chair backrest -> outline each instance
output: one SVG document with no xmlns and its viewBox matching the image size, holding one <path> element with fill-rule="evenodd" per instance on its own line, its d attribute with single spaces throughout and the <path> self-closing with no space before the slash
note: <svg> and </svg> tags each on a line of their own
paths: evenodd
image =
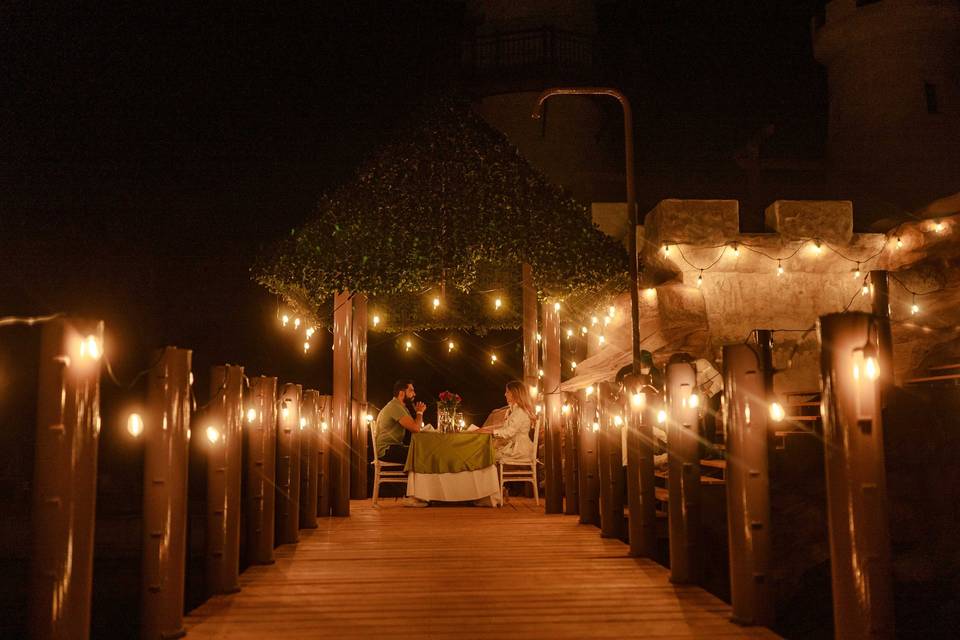
<svg viewBox="0 0 960 640">
<path fill-rule="evenodd" d="M 370 422 L 370 431 L 371 435 L 373 462 L 378 463 L 379 461 L 378 455 L 377 436 L 377 419 L 375 419 Z"/>
<path fill-rule="evenodd" d="M 532 453 L 531 458 L 531 462 L 537 462 L 537 454 L 539 446 L 539 439 L 540 429 L 543 417 L 542 414 L 537 414 L 534 419 L 534 429 Z"/>
</svg>

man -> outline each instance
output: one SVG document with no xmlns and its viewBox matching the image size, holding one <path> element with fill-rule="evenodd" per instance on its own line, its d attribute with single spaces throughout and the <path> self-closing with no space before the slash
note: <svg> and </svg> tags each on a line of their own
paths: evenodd
<svg viewBox="0 0 960 640">
<path fill-rule="evenodd" d="M 413 383 L 409 380 L 398 380 L 393 387 L 393 398 L 379 413 L 377 419 L 377 439 L 376 445 L 378 458 L 384 462 L 405 463 L 410 446 L 404 444 L 404 439 L 407 433 L 418 433 L 423 425 L 423 416 L 426 405 L 420 401 L 414 404 L 416 418 L 412 418 L 404 403 L 405 399 L 412 402 L 416 395 Z M 427 502 L 411 496 L 403 502 L 408 506 L 427 506 Z"/>
</svg>

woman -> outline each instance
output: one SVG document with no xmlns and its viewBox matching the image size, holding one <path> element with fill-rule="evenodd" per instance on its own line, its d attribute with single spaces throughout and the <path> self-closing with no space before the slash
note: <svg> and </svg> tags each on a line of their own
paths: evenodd
<svg viewBox="0 0 960 640">
<path fill-rule="evenodd" d="M 527 388 L 522 382 L 515 380 L 507 383 L 504 396 L 508 404 L 508 409 L 503 424 L 496 427 L 486 427 L 479 429 L 479 433 L 488 433 L 493 435 L 496 459 L 510 458 L 527 460 L 533 457 L 534 445 L 530 438 L 529 432 L 536 417 Z"/>
</svg>

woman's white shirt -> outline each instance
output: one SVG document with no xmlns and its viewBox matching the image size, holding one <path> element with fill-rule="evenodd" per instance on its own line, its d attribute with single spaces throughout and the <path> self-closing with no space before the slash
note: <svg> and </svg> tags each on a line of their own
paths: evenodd
<svg viewBox="0 0 960 640">
<path fill-rule="evenodd" d="M 494 431 L 494 436 L 506 440 L 498 449 L 498 457 L 519 458 L 532 458 L 533 448 L 533 443 L 530 438 L 529 433 L 531 426 L 531 420 L 529 414 L 514 404 L 510 404 L 503 425 Z"/>
</svg>

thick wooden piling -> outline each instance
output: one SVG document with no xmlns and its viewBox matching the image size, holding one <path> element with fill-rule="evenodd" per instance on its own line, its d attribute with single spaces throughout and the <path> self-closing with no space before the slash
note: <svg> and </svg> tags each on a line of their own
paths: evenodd
<svg viewBox="0 0 960 640">
<path fill-rule="evenodd" d="M 303 394 L 301 409 L 301 435 L 299 522 L 300 529 L 310 529 L 317 528 L 318 489 L 317 484 L 319 477 L 317 468 L 319 459 L 318 455 L 320 430 L 319 417 L 319 392 L 315 390 L 305 390 Z"/>
<path fill-rule="evenodd" d="M 248 414 L 245 424 L 247 447 L 247 460 L 245 473 L 247 508 L 245 513 L 247 538 L 246 547 L 247 559 L 250 564 L 269 564 L 274 562 L 273 552 L 275 535 L 275 490 L 277 411 L 277 378 L 261 376 L 250 379 L 250 388 L 246 405 Z"/>
<path fill-rule="evenodd" d="M 540 396 L 543 400 L 543 411 L 540 418 L 544 421 L 544 468 L 545 490 L 545 513 L 563 513 L 562 436 L 563 423 L 562 410 L 562 397 L 559 389 L 561 374 L 561 341 L 560 312 L 556 305 L 551 303 L 544 306 L 542 339 L 544 344 L 543 370 L 544 374 Z"/>
<path fill-rule="evenodd" d="M 597 421 L 596 400 L 596 392 L 590 393 L 581 389 L 578 393 L 579 443 L 578 452 L 579 462 L 578 466 L 579 521 L 583 524 L 600 525 L 599 504 L 600 500 L 599 495 L 600 491 L 599 464 L 597 445 L 599 433 L 599 425 Z M 598 429 L 594 428 L 596 422 Z"/>
<path fill-rule="evenodd" d="M 276 534 L 276 545 L 294 543 L 299 540 L 300 461 L 300 446 L 301 442 L 300 411 L 302 396 L 302 389 L 300 385 L 288 383 L 282 386 L 279 396 L 279 416 L 277 438 Z"/>
<path fill-rule="evenodd" d="M 600 416 L 597 447 L 600 488 L 599 503 L 601 537 L 622 538 L 624 534 L 624 508 L 625 491 L 622 458 L 622 409 L 613 394 L 609 383 L 603 382 L 598 385 L 596 394 Z M 619 416 L 621 424 L 615 424 Z"/>
<path fill-rule="evenodd" d="M 699 397 L 696 382 L 696 368 L 687 354 L 674 354 L 667 365 L 666 376 L 668 471 L 668 491 L 669 537 L 671 581 L 675 583 L 697 583 L 702 579 L 701 516 L 700 438 Z M 690 402 L 694 396 L 698 400 Z"/>
<path fill-rule="evenodd" d="M 352 311 L 351 297 L 349 292 L 345 291 L 334 295 L 333 353 L 331 431 L 330 443 L 331 501 L 332 514 L 336 516 L 350 516 L 350 482 L 351 478 L 350 459 L 351 407 L 351 369 Z"/>
</svg>

